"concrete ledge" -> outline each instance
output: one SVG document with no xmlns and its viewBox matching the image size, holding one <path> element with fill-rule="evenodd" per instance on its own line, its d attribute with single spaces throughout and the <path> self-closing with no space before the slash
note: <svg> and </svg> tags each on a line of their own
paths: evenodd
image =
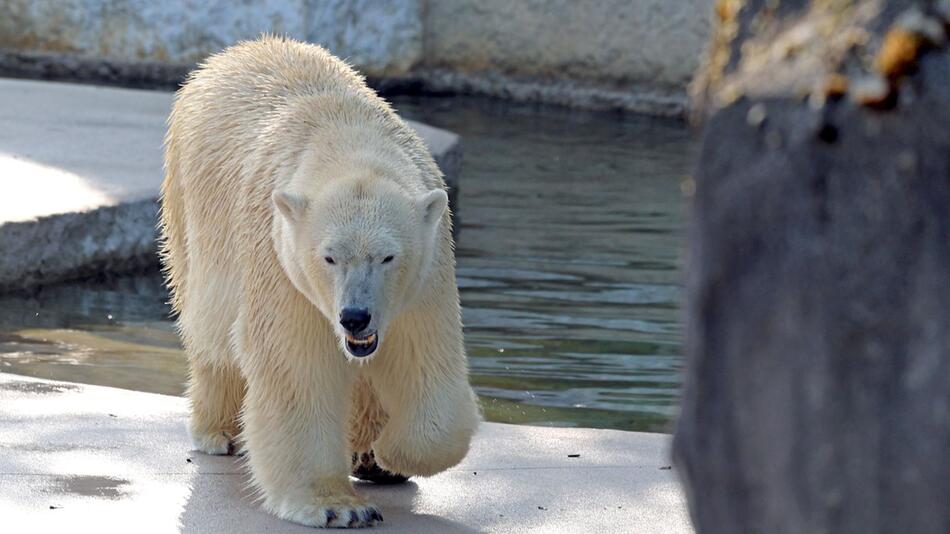
<svg viewBox="0 0 950 534">
<path fill-rule="evenodd" d="M 11 78 L 71 82 L 143 89 L 163 89 L 173 91 L 177 89 L 195 64 L 172 64 L 155 61 L 133 61 L 98 58 L 90 59 L 79 55 L 59 52 L 23 51 L 0 49 L 0 76 Z"/>
<path fill-rule="evenodd" d="M 277 519 L 261 511 L 244 488 L 246 476 L 237 458 L 208 456 L 192 450 L 186 430 L 186 399 L 108 388 L 42 380 L 0 373 L 0 506 L 7 531 L 139 532 L 143 525 L 156 532 L 314 532 Z M 674 534 L 691 532 L 683 498 L 668 460 L 669 435 L 600 430 L 546 428 L 483 423 L 467 459 L 457 467 L 439 475 L 398 486 L 380 487 L 359 483 L 358 490 L 380 506 L 386 520 L 378 529 L 387 532 L 629 532 Z"/>
<path fill-rule="evenodd" d="M 419 67 L 410 73 L 383 77 L 367 75 L 367 83 L 383 95 L 481 95 L 520 102 L 549 104 L 582 109 L 622 110 L 642 114 L 682 119 L 686 117 L 689 105 L 685 87 L 664 87 L 649 83 L 618 85 L 579 80 L 524 75 L 516 76 L 483 69 L 472 71 Z M 152 61 L 128 61 L 99 58 L 89 58 L 66 53 L 0 50 L 0 77 L 71 82 L 131 88 L 176 90 L 194 64 L 175 64 Z"/>
<path fill-rule="evenodd" d="M 0 224 L 0 248 L 4 253 L 0 260 L 0 290 L 20 290 L 59 281 L 90 276 L 105 272 L 114 273 L 130 272 L 156 264 L 156 226 L 158 207 L 156 200 L 140 200 L 84 211 L 47 216 L 33 221 Z"/>
<path fill-rule="evenodd" d="M 0 79 L 0 158 L 0 291 L 21 290 L 44 284 L 82 277 L 107 269 L 112 272 L 129 271 L 156 264 L 156 201 L 162 177 L 162 139 L 172 100 L 172 93 L 99 87 L 73 84 Z M 460 137 L 445 130 L 410 122 L 429 146 L 447 181 L 453 212 L 458 212 L 458 191 L 462 157 Z"/>
<path fill-rule="evenodd" d="M 649 115 L 681 119 L 686 118 L 689 104 L 685 89 L 629 84 L 622 88 L 607 85 L 568 79 L 552 79 L 548 77 L 514 76 L 486 70 L 470 72 L 459 72 L 446 69 L 426 69 L 415 73 L 419 80 L 419 92 L 435 94 L 453 94 L 484 95 L 518 102 L 552 104 L 573 108 L 596 110 L 620 110 Z"/>
</svg>

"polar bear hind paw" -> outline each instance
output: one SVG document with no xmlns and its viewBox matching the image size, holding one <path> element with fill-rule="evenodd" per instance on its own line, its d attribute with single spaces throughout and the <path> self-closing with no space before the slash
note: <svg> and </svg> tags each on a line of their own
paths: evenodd
<svg viewBox="0 0 950 534">
<path fill-rule="evenodd" d="M 376 462 L 374 453 L 371 449 L 369 452 L 357 453 L 353 453 L 352 462 L 353 466 L 352 475 L 360 480 L 371 482 L 381 485 L 391 485 L 404 483 L 408 481 L 410 477 L 388 471 L 380 467 Z"/>
<path fill-rule="evenodd" d="M 233 455 L 238 451 L 236 441 L 233 436 L 226 432 L 214 432 L 205 434 L 192 433 L 192 440 L 196 450 L 211 455 Z"/>
</svg>

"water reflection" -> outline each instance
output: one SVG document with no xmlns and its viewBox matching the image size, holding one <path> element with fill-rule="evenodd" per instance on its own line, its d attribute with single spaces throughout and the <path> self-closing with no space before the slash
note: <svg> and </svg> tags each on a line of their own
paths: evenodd
<svg viewBox="0 0 950 534">
<path fill-rule="evenodd" d="M 458 244 L 458 272 L 473 380 L 490 421 L 663 431 L 674 412 L 681 361 L 679 313 L 679 240 L 683 227 L 680 183 L 686 178 L 691 144 L 687 129 L 680 123 L 619 114 L 575 112 L 470 98 L 399 98 L 393 103 L 406 116 L 458 132 L 464 139 L 465 160 L 460 198 L 462 229 Z M 156 273 L 49 288 L 31 297 L 0 298 L 0 371 L 180 395 L 185 367 L 164 302 L 166 297 Z"/>
<path fill-rule="evenodd" d="M 0 371 L 38 377 L 87 383 L 174 395 L 182 394 L 186 367 L 173 323 L 168 320 L 167 294 L 162 286 L 160 275 L 156 272 L 49 287 L 29 296 L 0 296 Z"/>
<path fill-rule="evenodd" d="M 474 383 L 485 400 L 486 415 L 493 420 L 663 431 L 674 412 L 681 361 L 679 310 L 679 241 L 683 228 L 681 182 L 686 178 L 692 145 L 688 132 L 680 123 L 609 113 L 589 113 L 511 105 L 488 100 L 448 98 L 402 99 L 394 103 L 407 116 L 461 133 L 464 140 L 465 162 L 460 196 L 462 231 L 458 246 L 459 276 Z"/>
</svg>

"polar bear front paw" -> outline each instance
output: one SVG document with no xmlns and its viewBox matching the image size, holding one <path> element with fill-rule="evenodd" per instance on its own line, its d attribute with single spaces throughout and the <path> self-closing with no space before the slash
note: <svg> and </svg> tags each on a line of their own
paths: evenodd
<svg viewBox="0 0 950 534">
<path fill-rule="evenodd" d="M 201 433 L 192 431 L 192 438 L 193 444 L 198 451 L 211 455 L 231 455 L 235 454 L 236 448 L 234 439 L 229 433 L 224 432 Z"/>
<path fill-rule="evenodd" d="M 406 440 L 400 441 L 381 439 L 374 444 L 375 459 L 380 467 L 392 473 L 399 473 L 405 476 L 417 475 L 425 477 L 434 475 L 456 465 L 464 458 L 468 451 L 469 443 L 467 439 L 451 440 L 441 440 L 441 446 L 420 440 Z"/>
<path fill-rule="evenodd" d="M 283 519 L 311 527 L 328 528 L 358 528 L 371 527 L 384 520 L 382 515 L 374 505 L 362 502 L 356 498 L 346 496 L 339 499 L 330 499 L 313 504 L 294 506 L 283 506 L 277 511 L 277 515 Z"/>
</svg>

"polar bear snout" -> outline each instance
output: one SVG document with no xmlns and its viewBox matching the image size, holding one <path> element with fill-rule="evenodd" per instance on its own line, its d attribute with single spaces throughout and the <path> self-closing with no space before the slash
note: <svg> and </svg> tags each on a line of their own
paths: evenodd
<svg viewBox="0 0 950 534">
<path fill-rule="evenodd" d="M 361 334 L 371 322 L 372 316 L 366 308 L 348 308 L 343 309 L 340 314 L 340 325 L 350 334 L 356 336 Z"/>
<path fill-rule="evenodd" d="M 339 322 L 345 332 L 345 343 L 347 351 L 352 355 L 360 358 L 368 356 L 374 353 L 378 345 L 378 336 L 376 332 L 368 329 L 372 319 L 372 315 L 367 308 L 346 307 L 341 311 Z"/>
</svg>

